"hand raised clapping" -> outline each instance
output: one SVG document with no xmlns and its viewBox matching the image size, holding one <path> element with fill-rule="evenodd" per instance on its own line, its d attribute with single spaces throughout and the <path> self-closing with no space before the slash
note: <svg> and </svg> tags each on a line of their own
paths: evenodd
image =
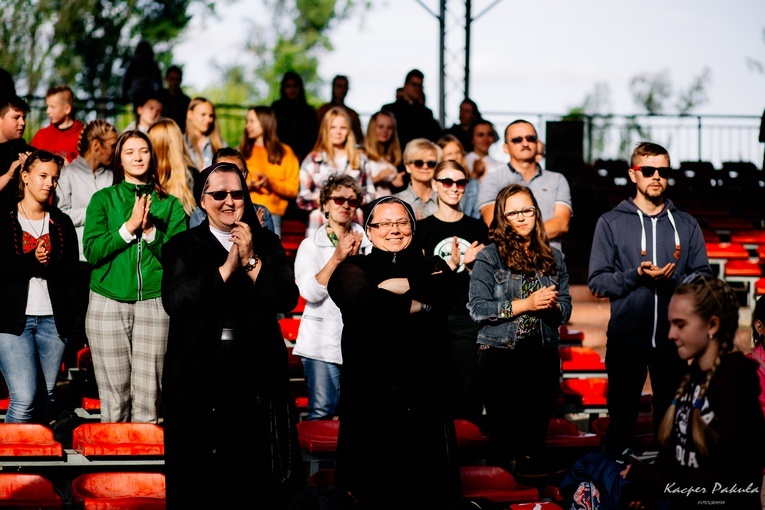
<svg viewBox="0 0 765 510">
<path fill-rule="evenodd" d="M 358 254 L 359 252 L 363 235 L 362 233 L 349 231 L 344 234 L 339 240 L 338 244 L 336 247 L 334 255 L 338 261 L 342 261 L 349 256 Z"/>
<path fill-rule="evenodd" d="M 552 308 L 557 305 L 558 297 L 559 293 L 554 285 L 541 288 L 530 295 L 526 299 L 531 311 L 542 310 Z"/>
</svg>

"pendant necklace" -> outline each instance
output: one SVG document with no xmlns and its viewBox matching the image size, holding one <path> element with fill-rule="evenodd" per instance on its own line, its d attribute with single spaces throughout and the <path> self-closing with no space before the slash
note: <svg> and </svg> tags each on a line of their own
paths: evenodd
<svg viewBox="0 0 765 510">
<path fill-rule="evenodd" d="M 47 212 L 44 213 L 43 222 L 40 234 L 39 235 L 34 227 L 33 221 L 39 221 L 37 220 L 32 220 L 25 210 L 22 203 L 18 202 L 19 206 L 24 216 L 27 220 L 32 231 L 37 239 L 43 236 L 45 232 L 45 224 L 46 224 L 45 220 L 48 214 Z"/>
</svg>

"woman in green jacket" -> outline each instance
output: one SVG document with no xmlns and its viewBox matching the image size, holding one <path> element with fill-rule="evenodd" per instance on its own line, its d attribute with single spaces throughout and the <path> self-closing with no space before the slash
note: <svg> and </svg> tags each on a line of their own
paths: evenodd
<svg viewBox="0 0 765 510">
<path fill-rule="evenodd" d="M 148 136 L 139 131 L 126 131 L 118 138 L 114 161 L 114 185 L 95 192 L 87 208 L 83 242 L 84 255 L 94 267 L 91 278 L 90 302 L 86 320 L 86 332 L 90 344 L 101 407 L 101 422 L 159 422 L 162 368 L 166 349 L 169 320 L 161 301 L 161 284 L 162 274 L 161 249 L 168 238 L 186 229 L 186 217 L 182 204 L 158 184 L 155 156 Z"/>
</svg>

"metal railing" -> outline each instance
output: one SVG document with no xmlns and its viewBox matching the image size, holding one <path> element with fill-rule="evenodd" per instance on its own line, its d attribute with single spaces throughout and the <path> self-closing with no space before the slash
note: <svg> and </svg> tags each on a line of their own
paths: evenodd
<svg viewBox="0 0 765 510">
<path fill-rule="evenodd" d="M 641 140 L 650 140 L 668 148 L 675 168 L 682 161 L 709 161 L 718 169 L 727 161 L 751 161 L 761 170 L 763 163 L 763 144 L 758 141 L 761 117 L 757 115 L 659 115 L 637 114 L 633 115 L 588 115 L 577 118 L 582 122 L 583 138 L 582 156 L 585 162 L 591 164 L 598 160 L 628 159 L 636 143 Z M 78 101 L 77 116 L 84 121 L 101 118 L 113 123 L 119 132 L 134 119 L 131 106 L 117 99 Z M 506 124 L 522 117 L 534 124 L 542 140 L 547 140 L 547 122 L 566 121 L 566 115 L 534 112 L 492 112 L 484 112 L 484 117 L 492 122 L 501 136 Z M 217 104 L 216 111 L 222 135 L 229 145 L 237 146 L 241 139 L 247 105 Z M 26 137 L 29 141 L 36 131 L 47 123 L 44 98 L 27 98 L 31 108 L 27 121 Z M 359 113 L 363 127 L 373 113 Z M 493 153 L 502 154 L 501 139 L 493 148 Z"/>
</svg>

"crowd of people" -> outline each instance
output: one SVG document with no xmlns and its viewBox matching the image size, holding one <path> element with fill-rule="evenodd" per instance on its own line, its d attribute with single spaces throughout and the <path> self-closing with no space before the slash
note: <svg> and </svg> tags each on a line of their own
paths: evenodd
<svg viewBox="0 0 765 510">
<path fill-rule="evenodd" d="M 103 422 L 161 422 L 165 429 L 168 509 L 213 504 L 222 495 L 234 507 L 254 485 L 271 508 L 287 508 L 292 495 L 305 484 L 296 433 L 297 413 L 290 395 L 286 348 L 277 320 L 306 299 L 294 353 L 301 358 L 308 388 L 307 420 L 340 420 L 335 484 L 354 498 L 359 508 L 462 508 L 453 418 L 465 418 L 482 425 L 493 443 L 487 461 L 511 470 L 541 468 L 561 372 L 559 329 L 573 314 L 564 243 L 574 212 L 568 179 L 539 164 L 545 148 L 532 122 L 518 118 L 499 132 L 468 97 L 461 103 L 459 122 L 445 130 L 424 103 L 422 72 L 408 72 L 399 97 L 372 115 L 366 128 L 345 100 L 350 84 L 347 75 L 333 78 L 331 100 L 317 109 L 308 104 L 301 75 L 289 70 L 282 79 L 278 101 L 248 108 L 237 148 L 222 139 L 213 101 L 183 94 L 181 68 L 170 65 L 163 78 L 144 44 L 127 70 L 123 92 L 133 105 L 136 120 L 121 130 L 104 120 L 78 121 L 71 88 L 56 84 L 45 94 L 49 124 L 24 141 L 27 103 L 9 90 L 0 94 L 0 203 L 6 214 L 0 224 L 0 251 L 6 279 L 0 302 L 0 367 L 11 397 L 6 422 L 50 422 L 54 417 L 56 380 L 84 345 L 91 348 Z M 656 143 L 642 142 L 633 150 L 628 174 L 636 192 L 597 220 L 587 280 L 592 293 L 611 301 L 606 350 L 610 425 L 604 447 L 615 458 L 634 446 L 641 391 L 650 373 L 658 469 L 635 464 L 623 471 L 642 492 L 632 494 L 635 507 L 658 508 L 673 496 L 661 491 L 662 483 L 707 485 L 718 478 L 728 484 L 761 483 L 765 457 L 765 376 L 762 299 L 754 312 L 752 360 L 732 352 L 739 307 L 724 282 L 712 275 L 699 223 L 666 197 L 671 156 Z M 291 207 L 306 214 L 306 234 L 292 261 L 279 240 Z M 394 487 L 380 491 L 380 481 L 394 470 L 400 475 Z M 509 163 L 491 158 L 489 148 L 500 141 Z M 201 419 L 212 432 L 201 436 L 187 423 Z M 735 468 L 732 451 L 748 450 L 747 461 Z M 379 419 L 382 414 L 401 419 L 395 430 Z M 239 456 L 246 455 L 251 470 L 239 469 Z M 384 456 L 369 456 L 371 440 Z"/>
</svg>

